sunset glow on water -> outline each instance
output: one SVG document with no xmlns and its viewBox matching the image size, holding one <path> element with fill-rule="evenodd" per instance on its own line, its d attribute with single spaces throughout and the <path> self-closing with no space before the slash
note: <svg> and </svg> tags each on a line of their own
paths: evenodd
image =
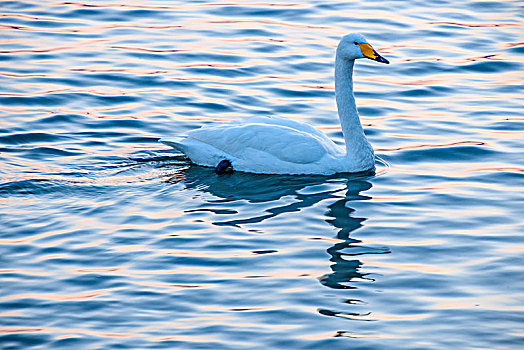
<svg viewBox="0 0 524 350">
<path fill-rule="evenodd" d="M 233 1 L 112 1 L 0 1 L 0 349 L 111 349 L 116 348 L 251 349 L 521 349 L 523 344 L 524 122 L 524 34 L 520 1 Z M 243 172 L 219 177 L 209 168 L 194 166 L 183 155 L 158 142 L 158 138 L 176 136 L 209 123 L 272 115 L 312 124 L 343 146 L 343 137 L 336 111 L 333 72 L 334 51 L 342 35 L 361 31 L 377 51 L 391 62 L 388 66 L 358 59 L 354 74 L 356 100 L 364 130 L 378 157 L 376 173 L 323 176 L 254 175 Z"/>
</svg>

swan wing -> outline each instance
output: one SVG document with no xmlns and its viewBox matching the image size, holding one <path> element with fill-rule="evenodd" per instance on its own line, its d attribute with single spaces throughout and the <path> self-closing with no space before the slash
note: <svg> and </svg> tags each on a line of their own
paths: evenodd
<svg viewBox="0 0 524 350">
<path fill-rule="evenodd" d="M 251 123 L 272 125 L 276 125 L 288 127 L 299 131 L 325 139 L 331 142 L 331 141 L 324 133 L 317 129 L 313 126 L 307 123 L 276 117 L 253 117 L 248 120 L 243 121 L 246 124 Z"/>
<path fill-rule="evenodd" d="M 298 125 L 283 125 L 285 120 L 278 118 L 273 118 L 278 120 L 272 124 L 260 119 L 261 123 L 219 124 L 199 129 L 193 130 L 188 133 L 188 138 L 195 140 L 213 147 L 231 156 L 232 160 L 238 159 L 249 160 L 256 164 L 258 159 L 247 159 L 254 154 L 264 155 L 265 161 L 272 158 L 282 161 L 300 164 L 305 164 L 317 162 L 327 154 L 333 151 L 337 146 L 322 133 L 311 127 L 312 132 L 304 125 L 302 130 L 293 127 Z"/>
</svg>

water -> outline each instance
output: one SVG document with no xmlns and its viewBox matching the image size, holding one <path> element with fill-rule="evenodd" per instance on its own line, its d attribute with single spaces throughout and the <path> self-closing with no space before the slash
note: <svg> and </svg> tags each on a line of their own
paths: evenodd
<svg viewBox="0 0 524 350">
<path fill-rule="evenodd" d="M 523 277 L 524 188 L 523 43 L 522 4 L 518 1 L 312 1 L 288 2 L 116 1 L 106 2 L 3 1 L 1 5 L 0 92 L 0 347 L 4 349 L 58 348 L 319 349 L 520 349 L 524 346 Z M 212 122 L 269 114 L 312 123 L 339 143 L 343 142 L 334 104 L 333 53 L 341 35 L 361 31 L 391 65 L 364 60 L 356 62 L 355 89 L 362 122 L 380 160 L 376 174 L 323 176 L 261 176 L 238 173 L 218 178 L 211 169 L 193 166 L 177 152 L 157 142 L 158 138 L 179 134 Z"/>
</svg>

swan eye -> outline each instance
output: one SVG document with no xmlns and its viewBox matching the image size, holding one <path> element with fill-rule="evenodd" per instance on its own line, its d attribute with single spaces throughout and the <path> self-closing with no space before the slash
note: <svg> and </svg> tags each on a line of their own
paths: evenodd
<svg viewBox="0 0 524 350">
<path fill-rule="evenodd" d="M 355 40 L 354 45 L 358 45 L 358 41 L 357 43 Z"/>
</svg>

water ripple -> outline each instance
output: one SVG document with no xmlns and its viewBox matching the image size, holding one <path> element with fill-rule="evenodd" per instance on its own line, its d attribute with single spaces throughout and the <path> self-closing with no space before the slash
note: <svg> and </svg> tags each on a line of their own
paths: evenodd
<svg viewBox="0 0 524 350">
<path fill-rule="evenodd" d="M 522 23 L 518 1 L 379 1 L 235 2 L 59 2 L 3 1 L 0 17 L 3 39 L 0 51 L 0 194 L 0 348 L 336 348 L 397 349 L 492 348 L 519 349 L 522 342 L 521 326 L 522 202 L 524 167 L 522 160 Z M 158 143 L 158 138 L 180 134 L 212 122 L 273 115 L 314 124 L 338 144 L 344 143 L 334 104 L 333 55 L 340 36 L 359 31 L 393 64 L 383 65 L 360 59 L 355 68 L 355 93 L 364 129 L 376 152 L 377 172 L 320 177 L 266 176 L 239 173 L 217 177 L 211 169 L 193 166 L 181 154 Z"/>
</svg>

